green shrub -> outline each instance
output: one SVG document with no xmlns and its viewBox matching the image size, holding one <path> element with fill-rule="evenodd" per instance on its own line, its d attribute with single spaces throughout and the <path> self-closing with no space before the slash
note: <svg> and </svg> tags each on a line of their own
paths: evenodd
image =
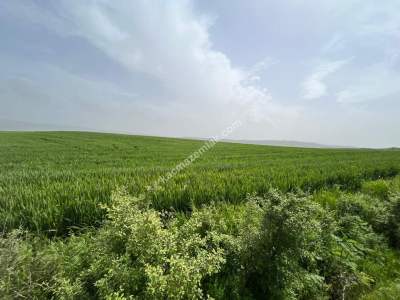
<svg viewBox="0 0 400 300">
<path fill-rule="evenodd" d="M 378 179 L 380 180 L 370 181 L 364 182 L 361 189 L 363 193 L 365 193 L 374 197 L 376 197 L 382 200 L 387 200 L 389 196 L 389 183 L 382 179 Z"/>
<path fill-rule="evenodd" d="M 361 298 L 363 300 L 395 300 L 399 299 L 400 291 L 400 281 L 395 281 L 385 286 L 383 286 L 376 290 L 366 295 Z"/>
<path fill-rule="evenodd" d="M 397 192 L 392 194 L 389 201 L 390 212 L 390 216 L 388 222 L 387 230 L 387 234 L 389 238 L 390 244 L 394 247 L 398 249 L 400 249 L 400 192 Z"/>
<path fill-rule="evenodd" d="M 322 190 L 317 192 L 313 194 L 312 199 L 322 206 L 324 209 L 331 210 L 331 211 L 336 209 L 337 203 L 338 198 L 340 197 L 341 193 L 338 189 L 334 190 Z"/>
<path fill-rule="evenodd" d="M 336 212 L 338 216 L 342 216 L 350 215 L 359 217 L 370 225 L 371 225 L 375 232 L 381 234 L 387 238 L 391 246 L 400 250 L 400 192 L 389 192 L 387 200 L 381 200 L 377 198 L 361 194 L 345 194 L 341 196 L 337 203 L 337 208 Z"/>
<path fill-rule="evenodd" d="M 26 242 L 14 236 L 1 239 L 1 287 L 10 298 L 36 297 L 40 299 L 52 297 L 66 299 L 121 299 L 132 296 L 141 298 L 160 299 L 199 299 L 206 296 L 202 289 L 202 281 L 208 276 L 217 273 L 225 262 L 224 252 L 219 245 L 221 237 L 214 232 L 203 231 L 202 214 L 194 212 L 192 218 L 180 225 L 174 217 L 168 220 L 163 219 L 160 213 L 149 208 L 149 204 L 145 199 L 130 197 L 123 194 L 114 194 L 111 206 L 107 208 L 108 220 L 98 232 L 89 232 L 78 237 L 71 236 L 67 241 L 55 241 L 43 248 L 35 248 L 32 242 Z M 54 274 L 43 273 L 54 269 Z M 42 268 L 47 263 L 50 267 Z"/>
<path fill-rule="evenodd" d="M 391 192 L 400 192 L 400 176 L 397 176 L 393 178 L 393 179 L 389 181 L 389 188 Z"/>
<path fill-rule="evenodd" d="M 256 298 L 281 299 L 296 299 L 300 298 L 307 299 L 320 298 L 327 294 L 328 287 L 325 283 L 322 275 L 319 271 L 318 266 L 326 250 L 327 240 L 332 225 L 332 220 L 319 205 L 304 197 L 297 197 L 291 193 L 286 197 L 275 192 L 271 192 L 267 195 L 264 206 L 266 206 L 260 234 L 247 249 L 248 255 L 246 264 L 247 274 L 247 287 Z"/>
<path fill-rule="evenodd" d="M 154 210 L 149 199 L 129 196 L 123 192 L 114 193 L 110 204 L 102 209 L 107 218 L 100 228 L 83 231 L 78 235 L 71 234 L 68 238 L 51 240 L 20 231 L 15 231 L 0 237 L 0 295 L 5 299 L 199 299 L 210 297 L 220 299 L 354 299 L 364 295 L 394 295 L 398 288 L 393 278 L 400 278 L 398 257 L 394 249 L 389 249 L 381 232 L 395 247 L 399 241 L 400 196 L 393 191 L 387 201 L 382 201 L 369 195 L 343 193 L 336 191 L 310 196 L 299 194 L 284 194 L 271 189 L 262 197 L 251 195 L 240 204 L 214 203 L 199 208 L 193 207 L 191 213 Z"/>
<path fill-rule="evenodd" d="M 44 299 L 50 296 L 49 291 L 56 286 L 56 282 L 53 277 L 57 274 L 57 267 L 51 263 L 50 255 L 50 251 L 45 251 L 47 244 L 44 240 L 30 235 L 20 230 L 15 230 L 6 237 L 0 237 L 0 294 L 2 299 Z"/>
<path fill-rule="evenodd" d="M 388 229 L 390 216 L 390 207 L 389 202 L 381 200 L 375 197 L 368 195 L 358 193 L 356 194 L 342 194 L 339 198 L 337 202 L 336 213 L 338 217 L 342 217 L 348 215 L 357 216 L 369 224 L 378 233 L 386 234 Z"/>
<path fill-rule="evenodd" d="M 331 292 L 333 298 L 352 299 L 356 298 L 364 292 L 372 287 L 378 274 L 372 274 L 363 266 L 370 261 L 376 262 L 385 249 L 382 238 L 374 232 L 369 224 L 364 221 L 358 216 L 347 214 L 338 217 L 338 227 L 335 235 L 336 243 L 332 245 L 328 258 L 324 263 L 327 267 L 326 277 L 331 285 Z"/>
<path fill-rule="evenodd" d="M 254 298 L 289 299 L 314 299 L 333 298 L 354 299 L 373 286 L 375 274 L 369 274 L 367 269 L 363 267 L 366 262 L 375 260 L 381 252 L 382 239 L 372 230 L 371 226 L 357 214 L 364 214 L 362 197 L 346 197 L 338 201 L 336 211 L 325 210 L 310 197 L 291 194 L 285 195 L 275 192 L 270 192 L 264 201 L 265 213 L 259 235 L 250 241 L 245 262 L 246 276 L 246 286 Z"/>
<path fill-rule="evenodd" d="M 109 220 L 96 237 L 97 248 L 95 252 L 97 256 L 89 268 L 92 277 L 96 279 L 94 284 L 100 296 L 104 298 L 116 292 L 126 296 L 132 295 L 159 299 L 164 298 L 173 299 L 192 298 L 201 298 L 205 296 L 201 287 L 202 280 L 206 277 L 218 272 L 225 261 L 222 249 L 218 245 L 220 236 L 201 231 L 203 224 L 195 212 L 187 222 L 179 225 L 173 217 L 167 220 L 162 218 L 160 213 L 149 208 L 149 202 L 143 198 L 136 198 L 121 194 L 115 194 L 111 205 L 107 210 Z"/>
</svg>

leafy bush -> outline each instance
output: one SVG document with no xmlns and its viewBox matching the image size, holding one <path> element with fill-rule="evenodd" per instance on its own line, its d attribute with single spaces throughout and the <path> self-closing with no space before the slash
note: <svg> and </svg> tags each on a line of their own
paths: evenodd
<svg viewBox="0 0 400 300">
<path fill-rule="evenodd" d="M 382 239 L 374 233 L 370 225 L 357 215 L 361 210 L 350 208 L 358 206 L 357 197 L 348 197 L 344 195 L 342 200 L 337 203 L 338 207 L 336 211 L 324 209 L 309 197 L 290 194 L 285 195 L 272 191 L 264 199 L 265 213 L 258 238 L 252 241 L 247 249 L 247 258 L 245 262 L 246 276 L 246 285 L 252 296 L 259 299 L 265 297 L 273 299 L 310 299 L 335 298 L 350 299 L 355 298 L 373 285 L 375 274 L 368 274 L 364 264 L 369 261 L 374 261 L 378 254 L 382 253 Z M 350 207 L 349 211 L 345 210 Z"/>
<path fill-rule="evenodd" d="M 399 298 L 400 292 L 400 281 L 395 281 L 386 286 L 381 287 L 378 289 L 369 294 L 362 297 L 361 299 L 364 300 L 378 300 L 376 299 L 383 300 L 395 300 Z"/>
<path fill-rule="evenodd" d="M 182 224 L 178 224 L 175 218 L 163 219 L 160 213 L 150 208 L 147 200 L 143 198 L 136 198 L 121 194 L 116 194 L 113 199 L 111 206 L 107 209 L 109 220 L 96 237 L 96 258 L 91 264 L 89 271 L 91 277 L 96 279 L 94 284 L 98 290 L 98 294 L 103 298 L 115 292 L 119 292 L 124 296 L 134 295 L 146 298 L 166 298 L 170 299 L 195 298 L 201 298 L 205 296 L 201 288 L 201 283 L 204 278 L 218 272 L 225 261 L 222 249 L 218 246 L 219 236 L 215 234 L 202 233 L 202 222 L 194 213 L 192 218 Z"/>
<path fill-rule="evenodd" d="M 342 194 L 337 201 L 336 213 L 338 217 L 342 217 L 351 215 L 360 217 L 364 221 L 371 225 L 374 230 L 378 233 L 385 233 L 388 228 L 388 224 L 390 217 L 390 211 L 391 209 L 388 202 L 372 196 L 358 193 L 356 194 Z"/>
<path fill-rule="evenodd" d="M 72 237 L 66 242 L 58 241 L 43 249 L 32 250 L 33 244 L 11 237 L 3 240 L 1 256 L 3 265 L 1 277 L 2 288 L 11 297 L 18 298 L 21 292 L 31 296 L 37 294 L 41 297 L 52 295 L 58 298 L 75 299 L 98 298 L 104 299 L 117 296 L 121 299 L 132 296 L 143 298 L 196 299 L 205 297 L 200 284 L 206 277 L 218 272 L 225 261 L 223 251 L 218 245 L 219 235 L 201 231 L 203 224 L 195 212 L 187 222 L 180 225 L 174 219 L 165 221 L 159 213 L 149 208 L 147 200 L 116 193 L 113 198 L 113 203 L 107 210 L 109 221 L 96 233 L 88 233 L 78 237 Z M 42 274 L 41 268 L 36 267 L 36 257 L 40 257 L 47 252 L 52 255 L 47 255 L 48 262 L 51 266 L 45 270 L 57 269 L 54 275 Z M 45 282 L 54 276 L 56 284 L 46 285 Z M 9 280 L 6 271 L 10 269 L 13 279 Z M 16 242 L 6 247 L 11 241 Z M 39 278 L 31 278 L 32 274 Z M 14 260 L 14 255 L 18 260 Z"/>
<path fill-rule="evenodd" d="M 383 234 L 388 239 L 391 246 L 400 250 L 400 192 L 390 192 L 387 196 L 387 200 L 383 200 L 363 194 L 355 194 L 353 195 L 349 194 L 341 196 L 337 203 L 337 214 L 342 217 L 348 215 L 357 216 L 372 226 L 372 227 L 376 233 Z"/>
<path fill-rule="evenodd" d="M 395 251 L 388 248 L 382 234 L 396 246 L 399 240 L 400 195 L 392 192 L 387 200 L 383 201 L 368 195 L 335 192 L 323 193 L 316 197 L 300 194 L 284 194 L 275 190 L 271 190 L 262 197 L 251 195 L 241 204 L 218 203 L 192 209 L 191 214 L 171 211 L 156 211 L 147 198 L 129 196 L 123 192 L 114 193 L 110 204 L 103 209 L 107 219 L 99 229 L 88 229 L 79 235 L 72 235 L 67 238 L 52 240 L 18 230 L 0 237 L 0 294 L 6 299 L 199 299 L 209 297 L 220 299 L 354 299 L 364 295 L 393 295 L 398 287 L 392 279 L 398 277 L 399 261 Z M 322 201 L 326 197 L 335 200 Z"/>
<path fill-rule="evenodd" d="M 332 211 L 336 209 L 338 199 L 341 195 L 341 191 L 337 188 L 333 190 L 321 190 L 313 194 L 312 199 L 323 207 L 324 209 Z"/>
<path fill-rule="evenodd" d="M 387 233 L 391 246 L 396 247 L 394 248 L 400 249 L 400 192 L 397 192 L 392 194 L 389 201 L 390 215 L 387 228 L 388 228 Z"/>
<path fill-rule="evenodd" d="M 389 196 L 389 186 L 388 182 L 382 179 L 378 179 L 380 180 L 370 181 L 364 182 L 362 185 L 362 192 L 378 198 L 382 200 L 387 200 Z"/>
<path fill-rule="evenodd" d="M 53 278 L 58 272 L 48 259 L 48 253 L 42 249 L 45 241 L 34 237 L 19 230 L 15 230 L 6 237 L 0 238 L 0 294 L 3 299 L 43 299 L 50 295 L 46 292 L 55 286 L 55 282 Z"/>
</svg>

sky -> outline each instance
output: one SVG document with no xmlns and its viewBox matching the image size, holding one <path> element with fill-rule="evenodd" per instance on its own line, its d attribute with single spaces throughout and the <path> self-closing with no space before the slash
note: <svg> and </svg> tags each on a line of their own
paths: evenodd
<svg viewBox="0 0 400 300">
<path fill-rule="evenodd" d="M 238 119 L 242 125 L 231 133 L 229 139 L 292 140 L 337 145 L 368 147 L 400 146 L 400 1 L 396 0 L 269 0 L 240 1 L 236 0 L 90 0 L 86 1 L 70 0 L 15 0 L 0 2 L 0 119 L 102 131 L 177 137 L 206 137 L 217 136 Z"/>
</svg>

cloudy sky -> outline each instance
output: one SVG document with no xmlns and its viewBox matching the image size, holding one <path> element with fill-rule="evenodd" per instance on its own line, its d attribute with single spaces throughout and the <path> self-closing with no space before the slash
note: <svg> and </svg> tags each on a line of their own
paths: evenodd
<svg viewBox="0 0 400 300">
<path fill-rule="evenodd" d="M 13 0 L 0 2 L 0 119 L 96 130 L 167 136 L 209 137 L 217 134 L 236 120 L 242 120 L 242 126 L 233 132 L 230 138 L 295 140 L 329 144 L 377 147 L 400 146 L 400 0 L 269 0 L 240 1 L 236 0 L 121 0 L 115 1 L 99 0 L 77 1 Z"/>
</svg>

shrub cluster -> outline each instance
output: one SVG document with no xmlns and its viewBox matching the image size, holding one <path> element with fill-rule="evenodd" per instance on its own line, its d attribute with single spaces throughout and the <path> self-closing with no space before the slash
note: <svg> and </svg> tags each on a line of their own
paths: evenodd
<svg viewBox="0 0 400 300">
<path fill-rule="evenodd" d="M 272 189 L 261 197 L 249 195 L 246 202 L 239 204 L 211 204 L 187 213 L 155 210 L 148 199 L 129 196 L 123 192 L 114 193 L 111 204 L 104 208 L 107 219 L 99 229 L 92 229 L 64 239 L 49 239 L 18 230 L 6 234 L 0 238 L 0 293 L 4 299 L 202 299 L 206 298 L 225 299 L 352 299 L 360 297 L 371 299 L 377 295 L 386 295 L 389 299 L 399 291 L 399 283 L 392 278 L 399 277 L 400 263 L 395 251 L 388 246 L 400 248 L 400 194 L 396 192 L 388 193 L 383 197 L 379 186 L 379 194 L 347 194 L 333 191 L 311 196 L 300 194 L 283 194 Z"/>
</svg>

